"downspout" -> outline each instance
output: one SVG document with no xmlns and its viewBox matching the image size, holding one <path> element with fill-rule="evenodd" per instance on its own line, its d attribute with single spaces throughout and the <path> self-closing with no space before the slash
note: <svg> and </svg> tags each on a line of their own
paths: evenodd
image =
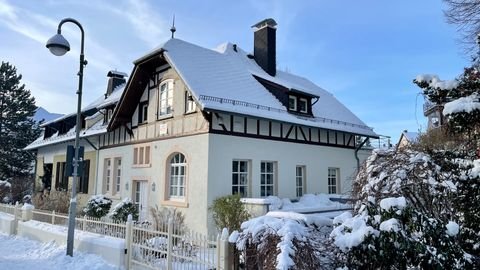
<svg viewBox="0 0 480 270">
<path fill-rule="evenodd" d="M 357 173 L 360 169 L 360 161 L 358 156 L 358 152 L 367 141 L 368 141 L 369 137 L 366 137 L 365 140 L 356 147 L 354 153 L 355 158 L 357 162 Z"/>
</svg>

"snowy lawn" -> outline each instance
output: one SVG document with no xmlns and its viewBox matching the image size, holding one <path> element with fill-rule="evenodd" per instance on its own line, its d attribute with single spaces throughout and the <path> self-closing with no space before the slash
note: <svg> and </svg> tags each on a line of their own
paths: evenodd
<svg viewBox="0 0 480 270">
<path fill-rule="evenodd" d="M 82 269 L 87 270 L 103 269 L 107 270 L 112 269 L 117 269 L 119 268 L 105 262 L 102 258 L 96 255 L 74 251 L 74 257 L 65 256 L 66 250 L 65 246 L 57 246 L 54 242 L 42 243 L 21 237 L 13 236 L 9 236 L 0 232 L 0 269 L 18 270 L 29 269 L 41 270 L 70 269 L 78 270 Z"/>
</svg>

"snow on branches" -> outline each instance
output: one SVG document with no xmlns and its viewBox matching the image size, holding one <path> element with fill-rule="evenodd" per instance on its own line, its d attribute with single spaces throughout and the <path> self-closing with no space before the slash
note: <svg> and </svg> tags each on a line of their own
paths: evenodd
<svg viewBox="0 0 480 270">
<path fill-rule="evenodd" d="M 480 170 L 480 161 L 471 161 L 456 153 L 443 151 L 433 152 L 429 154 L 411 150 L 397 152 L 391 151 L 375 151 L 360 171 L 354 183 L 354 194 L 358 199 L 353 216 L 347 213 L 334 219 L 334 229 L 331 234 L 336 246 L 346 254 L 346 266 L 354 269 L 367 266 L 377 269 L 433 268 L 450 269 L 462 269 L 471 267 L 478 262 L 478 252 L 472 244 L 479 240 L 478 218 L 480 195 L 478 191 L 478 174 Z M 467 195 L 472 202 L 468 203 Z"/>
</svg>

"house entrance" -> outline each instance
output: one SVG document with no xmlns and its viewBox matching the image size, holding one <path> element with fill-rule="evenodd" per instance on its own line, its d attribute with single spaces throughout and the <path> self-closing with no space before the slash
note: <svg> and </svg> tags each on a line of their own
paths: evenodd
<svg viewBox="0 0 480 270">
<path fill-rule="evenodd" d="M 147 186 L 148 182 L 145 180 L 136 180 L 132 182 L 134 187 L 133 192 L 133 200 L 138 210 L 139 214 L 139 221 L 141 221 L 145 220 L 148 216 L 148 207 L 147 190 Z"/>
</svg>

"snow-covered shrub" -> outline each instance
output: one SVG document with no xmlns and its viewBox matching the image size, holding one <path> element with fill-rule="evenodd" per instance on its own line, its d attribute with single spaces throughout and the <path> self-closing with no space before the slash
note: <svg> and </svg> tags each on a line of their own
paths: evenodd
<svg viewBox="0 0 480 270">
<path fill-rule="evenodd" d="M 472 162 L 467 159 L 462 159 L 457 153 L 444 151 L 438 152 L 433 151 L 430 155 L 416 151 L 407 150 L 398 152 L 375 151 L 360 171 L 354 183 L 354 194 L 358 199 L 353 216 L 343 215 L 334 220 L 335 228 L 331 234 L 335 244 L 346 254 L 346 265 L 351 268 L 394 269 L 416 268 L 443 269 L 461 269 L 472 267 L 478 255 L 470 249 L 466 249 L 465 242 L 478 240 L 479 228 L 468 225 L 465 221 L 465 217 L 475 215 L 479 212 L 479 204 L 468 207 L 458 202 L 463 196 L 460 186 L 465 185 L 471 186 L 476 180 L 471 176 Z M 477 237 L 466 239 L 462 237 L 467 226 L 477 233 Z"/>
<path fill-rule="evenodd" d="M 90 217 L 100 218 L 108 214 L 112 204 L 112 200 L 108 198 L 103 195 L 93 195 L 87 202 L 87 203 L 83 210 L 84 214 Z"/>
<path fill-rule="evenodd" d="M 114 221 L 121 222 L 126 222 L 128 218 L 128 215 L 132 215 L 133 220 L 138 220 L 138 215 L 139 215 L 137 207 L 135 205 L 130 198 L 129 199 L 128 197 L 124 199 L 119 203 L 114 206 L 112 212 L 109 213 L 109 217 L 111 217 Z"/>
<path fill-rule="evenodd" d="M 242 252 L 246 269 L 335 269 L 335 254 L 336 248 L 332 245 L 328 236 L 331 230 L 332 222 L 330 219 L 318 217 L 309 217 L 304 215 L 291 212 L 270 212 L 265 216 L 254 218 L 242 223 L 240 232 L 235 231 L 230 235 L 229 241 L 235 244 L 237 249 Z"/>
<path fill-rule="evenodd" d="M 244 205 L 239 198 L 241 198 L 239 194 L 235 194 L 216 198 L 213 202 L 210 208 L 212 212 L 213 219 L 216 225 L 219 230 L 226 228 L 230 231 L 239 230 L 242 223 L 250 217 Z"/>
</svg>

